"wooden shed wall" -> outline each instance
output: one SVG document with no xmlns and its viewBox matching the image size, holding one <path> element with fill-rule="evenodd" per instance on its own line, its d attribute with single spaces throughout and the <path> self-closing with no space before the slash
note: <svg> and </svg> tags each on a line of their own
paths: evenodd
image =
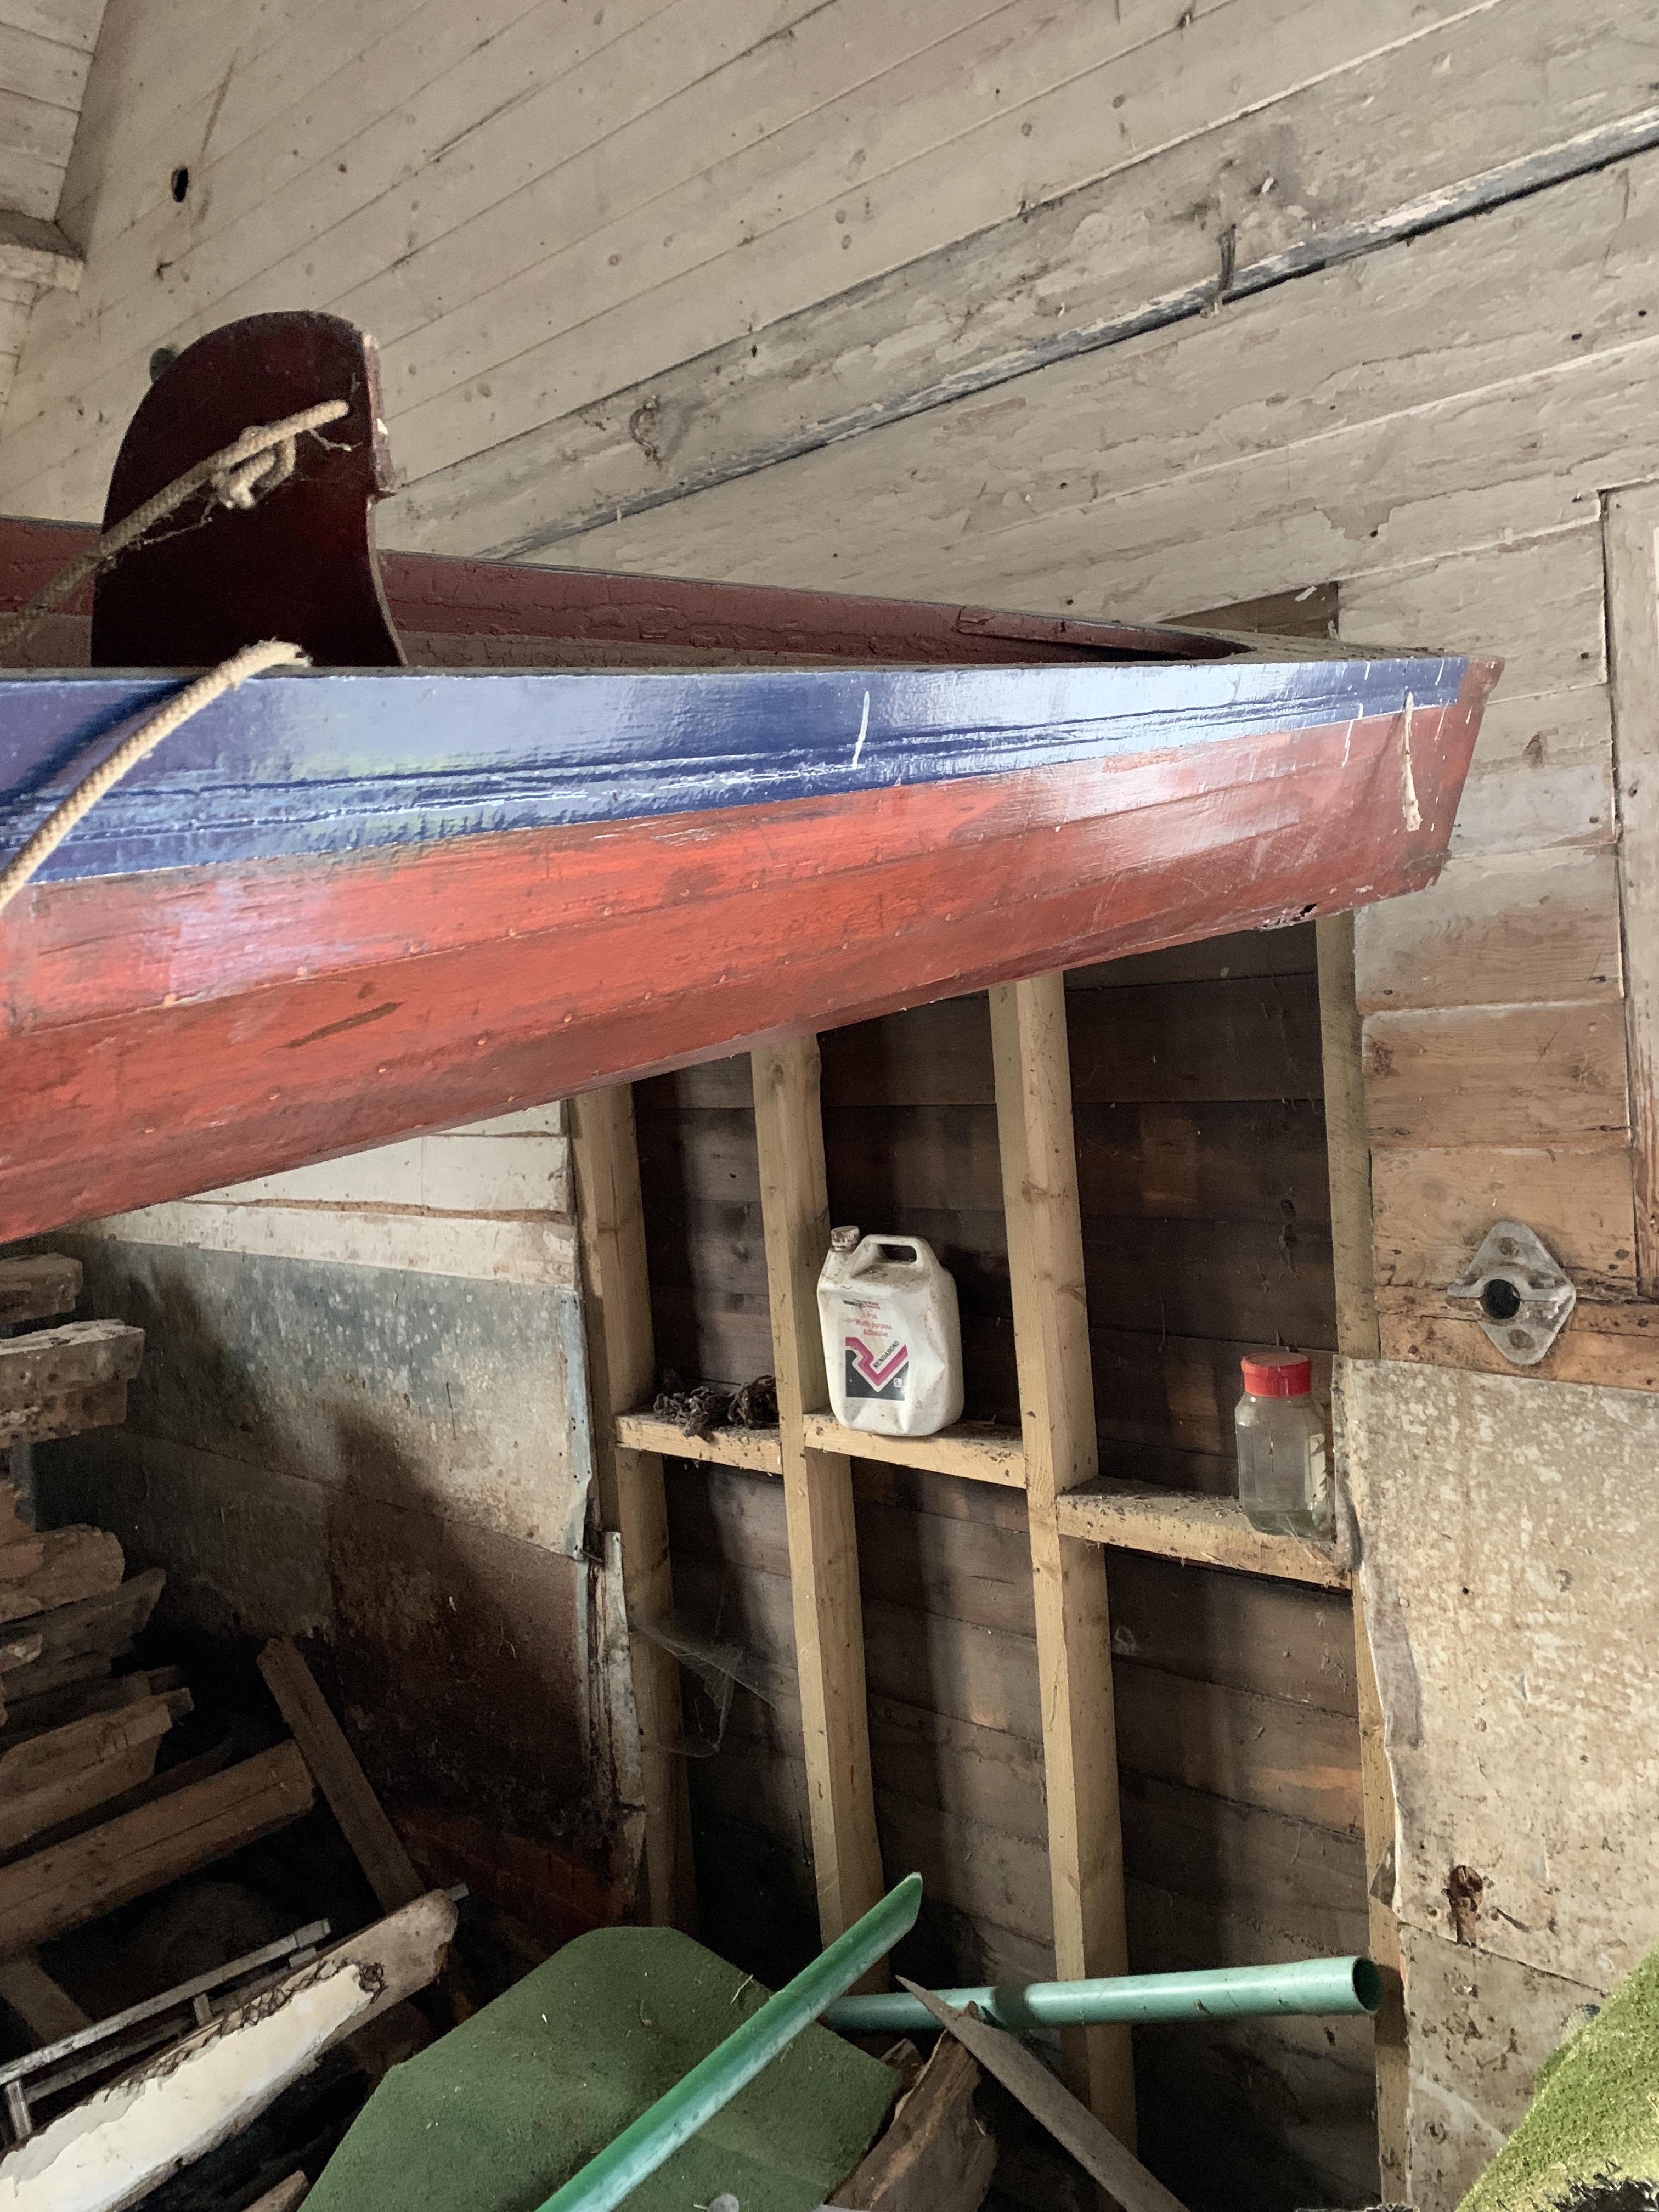
<svg viewBox="0 0 1659 2212">
<path fill-rule="evenodd" d="M 1625 655 L 1616 756 L 1603 521 L 1620 568 L 1618 488 L 1659 477 L 1659 27 L 1643 0 L 939 0 L 901 11 L 866 0 L 620 0 L 590 12 L 552 0 L 170 2 L 114 10 L 94 66 L 63 208 L 88 263 L 84 290 L 40 301 L 0 440 L 0 502 L 20 510 L 90 516 L 154 349 L 254 309 L 317 304 L 362 317 L 385 343 L 392 439 L 410 482 L 386 535 L 409 545 L 1147 617 L 1340 577 L 1346 635 L 1390 644 L 1425 635 L 1509 657 L 1438 890 L 1360 918 L 1382 1343 L 1407 1361 L 1490 1364 L 1498 1355 L 1443 1304 L 1443 1286 L 1491 1218 L 1519 1209 L 1579 1279 L 1580 1313 L 1540 1377 L 1653 1389 L 1651 1174 L 1633 1150 L 1626 969 L 1638 983 L 1636 1126 L 1651 1152 L 1652 915 L 1630 896 L 1645 779 L 1614 771 L 1651 743 L 1659 684 Z M 1474 2002 L 1459 2024 L 1463 1950 L 1422 1923 L 1406 1932 L 1438 2033 L 1421 2041 L 1405 2195 L 1438 2212 L 1462 2192 L 1443 2149 L 1448 2110 L 1493 2114 Z M 1651 542 L 1635 530 L 1624 562 L 1626 648 L 1652 633 Z M 1512 2070 L 1522 2081 L 1561 2024 L 1545 1974 Z M 1473 1963 L 1515 1965 L 1513 1936 L 1481 1927 Z"/>
<path fill-rule="evenodd" d="M 1333 1349 L 1334 1322 L 1313 937 L 1308 928 L 1227 940 L 1074 975 L 1068 1003 L 1102 1466 L 1176 1487 L 1225 1492 L 1236 1482 L 1231 1431 L 1241 1349 L 1266 1340 Z M 1351 1606 L 1345 1595 L 1119 1553 L 1109 1556 L 1133 1964 L 1144 1971 L 1364 1948 L 1365 1904 Z M 875 1801 L 886 1869 L 921 1869 L 930 1899 L 915 1966 L 966 1982 L 1053 1971 L 1030 1555 L 1018 1492 L 854 1461 Z M 742 1644 L 764 1691 L 738 1690 L 717 1751 L 712 1705 L 692 1714 L 702 1754 L 690 1766 L 702 1905 L 710 1938 L 764 1970 L 807 1947 L 814 1922 L 781 1488 L 770 1478 L 683 1461 L 669 1470 L 677 1613 L 711 1644 Z M 835 1218 L 927 1237 L 957 1279 L 971 1418 L 1018 1421 L 987 1006 L 974 996 L 823 1036 L 823 1093 L 830 1198 Z M 1219 2142 L 1250 2145 L 1253 2201 L 1266 2207 L 1376 2187 L 1369 2025 L 1290 2022 L 1222 2033 L 1174 2029 L 1138 2039 L 1144 2148 L 1196 2205 L 1247 2201 L 1215 2162 Z M 748 1061 L 737 1059 L 635 1087 L 659 1358 L 685 1375 L 744 1381 L 771 1364 Z"/>
</svg>

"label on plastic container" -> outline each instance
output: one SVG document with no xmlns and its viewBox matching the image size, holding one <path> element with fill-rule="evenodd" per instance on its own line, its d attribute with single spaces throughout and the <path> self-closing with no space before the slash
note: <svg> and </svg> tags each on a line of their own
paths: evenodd
<svg viewBox="0 0 1659 2212">
<path fill-rule="evenodd" d="M 963 1401 L 960 1331 L 955 1283 L 925 1240 L 908 1236 L 860 1235 L 854 1227 L 836 1231 L 818 1279 L 817 1298 L 832 1413 L 843 1425 L 869 1433 L 895 1436 L 933 1434 L 959 1418 Z"/>
<path fill-rule="evenodd" d="M 908 1345 L 884 1318 L 878 1303 L 842 1296 L 844 1321 L 845 1393 L 847 1399 L 902 1402 L 908 1395 L 910 1356 Z"/>
</svg>

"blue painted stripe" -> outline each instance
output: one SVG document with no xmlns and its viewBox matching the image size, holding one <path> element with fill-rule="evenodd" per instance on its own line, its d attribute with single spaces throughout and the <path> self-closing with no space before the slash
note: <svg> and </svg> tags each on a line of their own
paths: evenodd
<svg viewBox="0 0 1659 2212">
<path fill-rule="evenodd" d="M 635 818 L 844 793 L 1154 752 L 1400 712 L 1408 695 L 1425 708 L 1454 701 L 1468 664 L 1460 658 L 1334 659 L 975 668 L 503 672 L 323 672 L 262 677 L 185 725 L 100 802 L 46 865 L 43 877 L 62 878 L 386 847 L 486 832 Z M 0 678 L 0 858 L 14 851 L 135 720 L 177 690 L 173 677 L 56 674 Z"/>
</svg>

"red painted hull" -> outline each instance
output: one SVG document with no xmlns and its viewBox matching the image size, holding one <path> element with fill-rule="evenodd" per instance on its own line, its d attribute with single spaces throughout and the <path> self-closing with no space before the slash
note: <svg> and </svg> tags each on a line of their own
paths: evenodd
<svg viewBox="0 0 1659 2212">
<path fill-rule="evenodd" d="M 1011 978 L 1350 907 L 1423 885 L 1439 872 L 1493 668 L 1474 664 L 1455 704 L 1412 716 L 1408 805 L 1398 715 L 1215 744 L 1200 749 L 652 819 L 464 837 L 357 855 L 34 884 L 0 919 L 6 1097 L 0 1133 L 0 1242 L 287 1168 Z"/>
</svg>

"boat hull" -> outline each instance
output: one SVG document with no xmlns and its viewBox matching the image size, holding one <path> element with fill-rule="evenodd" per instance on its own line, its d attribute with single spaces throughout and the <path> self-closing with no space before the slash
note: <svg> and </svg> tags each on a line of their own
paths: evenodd
<svg viewBox="0 0 1659 2212">
<path fill-rule="evenodd" d="M 0 1242 L 308 1163 L 1030 974 L 1343 909 L 1432 882 L 1443 860 L 1493 665 L 1447 662 L 1441 700 L 1294 726 L 1125 743 L 1001 769 L 990 750 L 976 772 L 591 819 L 551 819 L 317 851 L 289 827 L 286 846 L 166 865 L 169 853 L 95 873 L 85 860 L 27 889 L 0 920 L 5 1110 L 0 1126 Z M 241 833 L 213 830 L 221 854 Z"/>
</svg>

